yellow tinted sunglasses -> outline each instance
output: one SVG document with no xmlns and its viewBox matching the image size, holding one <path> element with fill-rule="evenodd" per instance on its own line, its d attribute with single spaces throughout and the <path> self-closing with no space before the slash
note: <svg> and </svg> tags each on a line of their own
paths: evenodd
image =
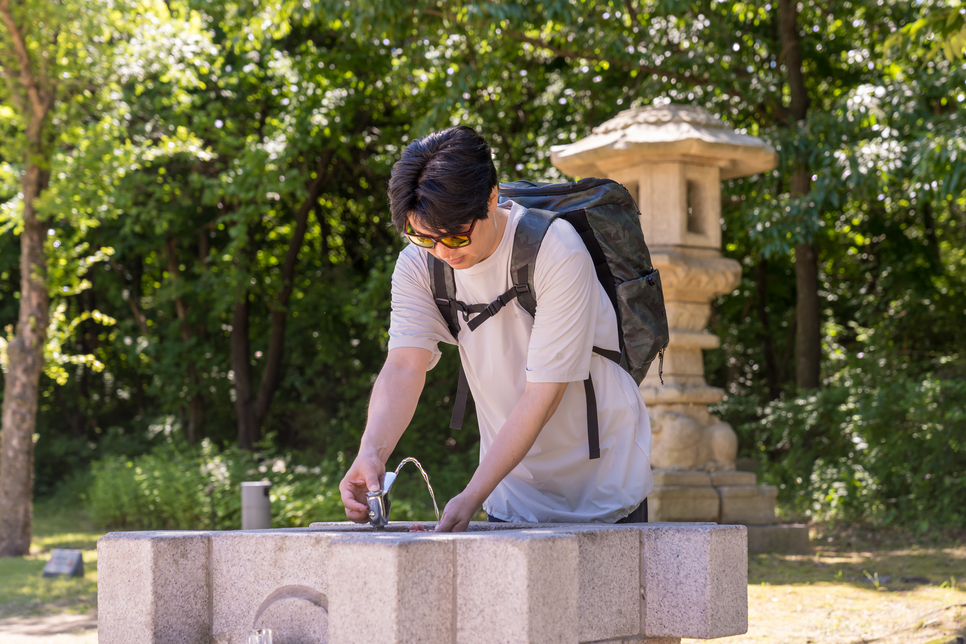
<svg viewBox="0 0 966 644">
<path fill-rule="evenodd" d="M 427 249 L 434 248 L 437 242 L 454 249 L 464 247 L 471 243 L 471 236 L 477 220 L 473 221 L 469 229 L 465 233 L 440 237 L 416 233 L 407 218 L 404 234 L 416 245 Z"/>
</svg>

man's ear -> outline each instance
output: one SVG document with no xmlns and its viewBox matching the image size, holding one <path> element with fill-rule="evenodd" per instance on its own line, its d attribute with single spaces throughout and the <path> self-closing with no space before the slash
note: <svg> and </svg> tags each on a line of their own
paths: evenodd
<svg viewBox="0 0 966 644">
<path fill-rule="evenodd" d="M 498 203 L 499 191 L 499 186 L 497 185 L 492 189 L 488 204 L 488 210 L 493 210 Z"/>
</svg>

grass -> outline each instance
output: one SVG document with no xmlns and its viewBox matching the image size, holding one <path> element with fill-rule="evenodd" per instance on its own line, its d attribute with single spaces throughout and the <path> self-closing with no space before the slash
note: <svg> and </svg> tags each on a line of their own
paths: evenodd
<svg viewBox="0 0 966 644">
<path fill-rule="evenodd" d="M 96 539 L 103 534 L 95 530 L 83 511 L 59 509 L 39 503 L 34 511 L 34 532 L 29 556 L 21 558 L 0 558 L 0 619 L 9 617 L 40 616 L 64 613 L 87 613 L 96 609 L 97 565 Z M 57 548 L 81 549 L 84 563 L 84 576 L 76 578 L 58 577 L 44 578 L 42 572 L 51 550 Z"/>
</svg>

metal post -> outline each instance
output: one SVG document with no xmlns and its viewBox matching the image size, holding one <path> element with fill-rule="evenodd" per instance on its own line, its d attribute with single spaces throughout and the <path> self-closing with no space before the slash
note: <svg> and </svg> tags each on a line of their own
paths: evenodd
<svg viewBox="0 0 966 644">
<path fill-rule="evenodd" d="M 241 498 L 242 530 L 257 529 L 266 529 L 271 528 L 271 510 L 270 491 L 271 483 L 267 481 L 258 481 L 254 482 L 241 482 Z"/>
</svg>

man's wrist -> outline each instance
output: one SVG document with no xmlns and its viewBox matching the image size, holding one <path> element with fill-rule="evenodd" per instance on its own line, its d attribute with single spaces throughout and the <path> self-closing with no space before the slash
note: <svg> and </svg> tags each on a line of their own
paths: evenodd
<svg viewBox="0 0 966 644">
<path fill-rule="evenodd" d="M 385 447 L 368 445 L 361 443 L 357 458 L 374 459 L 380 461 L 384 466 L 388 458 L 388 454 L 385 454 Z"/>
</svg>

